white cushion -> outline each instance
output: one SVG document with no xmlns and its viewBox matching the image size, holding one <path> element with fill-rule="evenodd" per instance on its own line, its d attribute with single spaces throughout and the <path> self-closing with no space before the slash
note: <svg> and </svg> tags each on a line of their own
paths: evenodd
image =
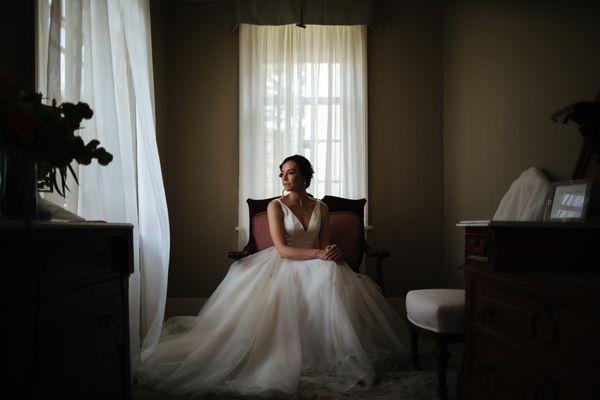
<svg viewBox="0 0 600 400">
<path fill-rule="evenodd" d="M 406 297 L 406 302 L 407 316 L 410 322 L 421 328 L 440 333 L 459 333 L 464 331 L 464 316 L 465 291 L 461 289 L 422 289 L 409 291 Z"/>
</svg>

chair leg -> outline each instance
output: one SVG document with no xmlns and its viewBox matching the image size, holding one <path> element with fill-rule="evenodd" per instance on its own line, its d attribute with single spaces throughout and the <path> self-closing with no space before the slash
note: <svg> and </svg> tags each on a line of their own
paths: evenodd
<svg viewBox="0 0 600 400">
<path fill-rule="evenodd" d="M 411 346 L 411 362 L 414 368 L 418 370 L 422 369 L 419 365 L 418 360 L 418 335 L 415 329 L 409 329 L 410 338 Z"/>
<path fill-rule="evenodd" d="M 385 296 L 385 288 L 383 276 L 382 265 L 382 256 L 378 254 L 377 259 L 377 266 L 376 264 L 377 272 L 376 283 L 380 288 L 383 295 Z"/>
<path fill-rule="evenodd" d="M 442 337 L 438 339 L 438 393 L 441 400 L 447 400 L 447 361 L 450 355 L 447 350 L 447 342 L 446 338 Z"/>
</svg>

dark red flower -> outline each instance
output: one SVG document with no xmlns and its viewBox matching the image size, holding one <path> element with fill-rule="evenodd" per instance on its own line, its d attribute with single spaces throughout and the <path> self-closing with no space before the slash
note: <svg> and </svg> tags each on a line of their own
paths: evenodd
<svg viewBox="0 0 600 400">
<path fill-rule="evenodd" d="M 9 140 L 16 139 L 27 142 L 33 140 L 35 131 L 38 127 L 38 123 L 35 118 L 31 110 L 19 108 L 17 108 L 7 116 L 4 122 L 4 126 L 7 137 Z"/>
</svg>

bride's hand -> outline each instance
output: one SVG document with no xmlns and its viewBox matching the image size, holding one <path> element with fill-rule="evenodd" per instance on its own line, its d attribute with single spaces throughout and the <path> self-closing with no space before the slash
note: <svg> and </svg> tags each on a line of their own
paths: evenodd
<svg viewBox="0 0 600 400">
<path fill-rule="evenodd" d="M 327 260 L 332 260 L 337 262 L 341 261 L 343 256 L 341 251 L 337 245 L 333 244 L 326 246 L 325 251 L 325 256 Z"/>
</svg>

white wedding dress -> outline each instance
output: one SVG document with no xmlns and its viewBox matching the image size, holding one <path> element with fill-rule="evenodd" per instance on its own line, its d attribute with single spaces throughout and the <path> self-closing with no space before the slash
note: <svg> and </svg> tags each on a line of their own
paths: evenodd
<svg viewBox="0 0 600 400">
<path fill-rule="evenodd" d="M 379 289 L 369 278 L 354 272 L 345 264 L 320 259 L 294 260 L 281 258 L 274 246 L 234 262 L 226 276 L 196 317 L 174 317 L 165 323 L 159 344 L 136 371 L 136 376 L 141 383 L 174 395 L 213 393 L 229 393 L 265 397 L 275 394 L 295 396 L 299 383 L 321 385 L 337 391 L 345 391 L 354 388 L 367 388 L 372 384 L 376 369 L 392 364 L 399 365 L 408 360 L 404 342 L 405 328 L 401 320 L 381 295 Z M 295 247 L 314 248 L 320 231 L 320 204 L 315 205 L 306 232 L 298 219 L 281 200 L 284 213 L 283 221 L 287 244 Z"/>
</svg>

